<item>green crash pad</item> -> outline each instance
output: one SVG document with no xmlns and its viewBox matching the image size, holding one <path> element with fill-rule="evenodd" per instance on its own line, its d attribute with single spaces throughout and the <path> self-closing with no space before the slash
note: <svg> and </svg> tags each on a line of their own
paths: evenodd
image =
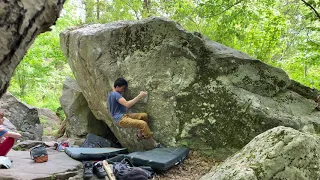
<svg viewBox="0 0 320 180">
<path fill-rule="evenodd" d="M 127 149 L 125 148 L 115 148 L 111 147 L 103 148 L 83 148 L 69 147 L 65 149 L 65 153 L 75 160 L 83 161 L 92 160 L 103 160 L 120 154 L 127 153 Z"/>
<path fill-rule="evenodd" d="M 189 149 L 185 147 L 170 147 L 168 148 L 156 148 L 152 150 L 140 152 L 135 152 L 128 154 L 122 154 L 112 158 L 107 159 L 108 162 L 111 163 L 119 162 L 125 158 L 130 159 L 134 166 L 149 166 L 153 169 L 157 171 L 165 171 L 178 164 L 183 162 L 188 155 L 189 153 Z"/>
</svg>

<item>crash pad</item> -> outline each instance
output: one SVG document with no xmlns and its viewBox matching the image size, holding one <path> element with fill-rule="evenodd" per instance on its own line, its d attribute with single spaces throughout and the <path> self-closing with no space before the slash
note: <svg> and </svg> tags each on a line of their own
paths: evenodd
<svg viewBox="0 0 320 180">
<path fill-rule="evenodd" d="M 69 147 L 65 149 L 65 153 L 71 157 L 71 158 L 82 161 L 93 160 L 102 160 L 113 157 L 119 154 L 127 153 L 127 149 L 125 148 L 115 148 L 111 147 L 101 148 L 83 148 L 73 147 Z"/>
<path fill-rule="evenodd" d="M 109 140 L 102 137 L 98 136 L 94 134 L 88 133 L 84 142 L 81 146 L 81 147 L 88 148 L 100 148 L 111 147 L 122 148 L 119 145 L 119 144 L 114 143 Z"/>
<path fill-rule="evenodd" d="M 157 171 L 165 171 L 176 165 L 180 164 L 187 157 L 189 153 L 189 149 L 184 147 L 171 147 L 167 148 L 156 148 L 152 150 L 146 151 L 135 152 L 128 154 L 124 154 L 116 156 L 107 160 L 111 163 L 115 162 L 119 162 L 123 159 L 126 158 L 130 159 L 134 166 L 149 166 L 153 169 Z"/>
</svg>

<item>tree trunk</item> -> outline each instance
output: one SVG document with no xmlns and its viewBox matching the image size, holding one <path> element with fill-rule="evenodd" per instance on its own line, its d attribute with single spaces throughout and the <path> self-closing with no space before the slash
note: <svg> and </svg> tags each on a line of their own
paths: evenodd
<svg viewBox="0 0 320 180">
<path fill-rule="evenodd" d="M 5 93 L 9 85 L 9 82 L 15 69 L 38 34 L 50 30 L 50 26 L 53 25 L 59 16 L 62 7 L 65 0 L 12 0 L 8 1 L 4 0 L 0 0 L 0 73 L 0 98 Z"/>
<path fill-rule="evenodd" d="M 97 0 L 97 17 L 98 21 L 100 17 L 100 2 L 101 1 Z"/>
<path fill-rule="evenodd" d="M 304 78 L 308 77 L 307 76 L 307 71 L 308 69 L 307 64 L 304 64 Z"/>
<path fill-rule="evenodd" d="M 61 124 L 61 125 L 56 135 L 55 136 L 56 140 L 57 139 L 61 137 L 65 134 L 66 126 L 66 122 L 68 121 L 64 120 Z"/>
<path fill-rule="evenodd" d="M 144 0 L 143 5 L 144 11 L 145 9 L 148 13 L 149 12 L 149 8 L 150 0 Z"/>
<path fill-rule="evenodd" d="M 85 17 L 85 21 L 86 23 L 93 22 L 94 18 L 95 18 L 94 11 L 95 1 L 93 0 L 84 0 L 83 3 L 85 6 L 85 13 L 86 13 Z"/>
</svg>

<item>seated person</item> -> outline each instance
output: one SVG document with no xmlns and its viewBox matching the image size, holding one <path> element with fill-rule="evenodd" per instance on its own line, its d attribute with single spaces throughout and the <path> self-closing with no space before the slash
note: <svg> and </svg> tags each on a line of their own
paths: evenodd
<svg viewBox="0 0 320 180">
<path fill-rule="evenodd" d="M 4 119 L 4 113 L 2 112 L 0 112 L 0 156 L 6 156 L 7 154 L 13 146 L 16 138 L 17 139 L 21 137 L 22 136 L 18 133 L 13 132 L 9 132 L 3 127 Z"/>
</svg>

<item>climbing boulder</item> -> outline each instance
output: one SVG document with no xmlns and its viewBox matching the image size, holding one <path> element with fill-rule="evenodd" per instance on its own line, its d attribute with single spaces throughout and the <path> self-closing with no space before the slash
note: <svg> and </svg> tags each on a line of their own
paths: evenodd
<svg viewBox="0 0 320 180">
<path fill-rule="evenodd" d="M 187 31 L 177 23 L 165 18 L 152 17 L 138 21 L 120 21 L 107 24 L 100 24 L 86 25 L 68 30 L 60 34 L 61 46 L 90 109 L 97 118 L 103 120 L 111 129 L 122 145 L 132 150 L 148 149 L 149 141 L 136 142 L 135 130 L 119 128 L 115 125 L 108 111 L 107 102 L 107 96 L 112 90 L 114 81 L 119 77 L 123 77 L 129 82 L 129 91 L 123 96 L 129 100 L 135 97 L 142 90 L 148 91 L 148 101 L 141 101 L 131 108 L 131 112 L 148 112 L 150 125 L 156 139 L 167 146 L 187 145 L 192 148 L 209 152 L 223 158 L 241 148 L 257 135 L 267 130 L 280 125 L 287 126 L 300 130 L 319 132 L 320 112 L 314 112 L 316 105 L 314 101 L 317 91 L 304 86 L 291 80 L 283 70 L 268 65 L 245 54 L 208 39 L 200 33 Z"/>
</svg>

